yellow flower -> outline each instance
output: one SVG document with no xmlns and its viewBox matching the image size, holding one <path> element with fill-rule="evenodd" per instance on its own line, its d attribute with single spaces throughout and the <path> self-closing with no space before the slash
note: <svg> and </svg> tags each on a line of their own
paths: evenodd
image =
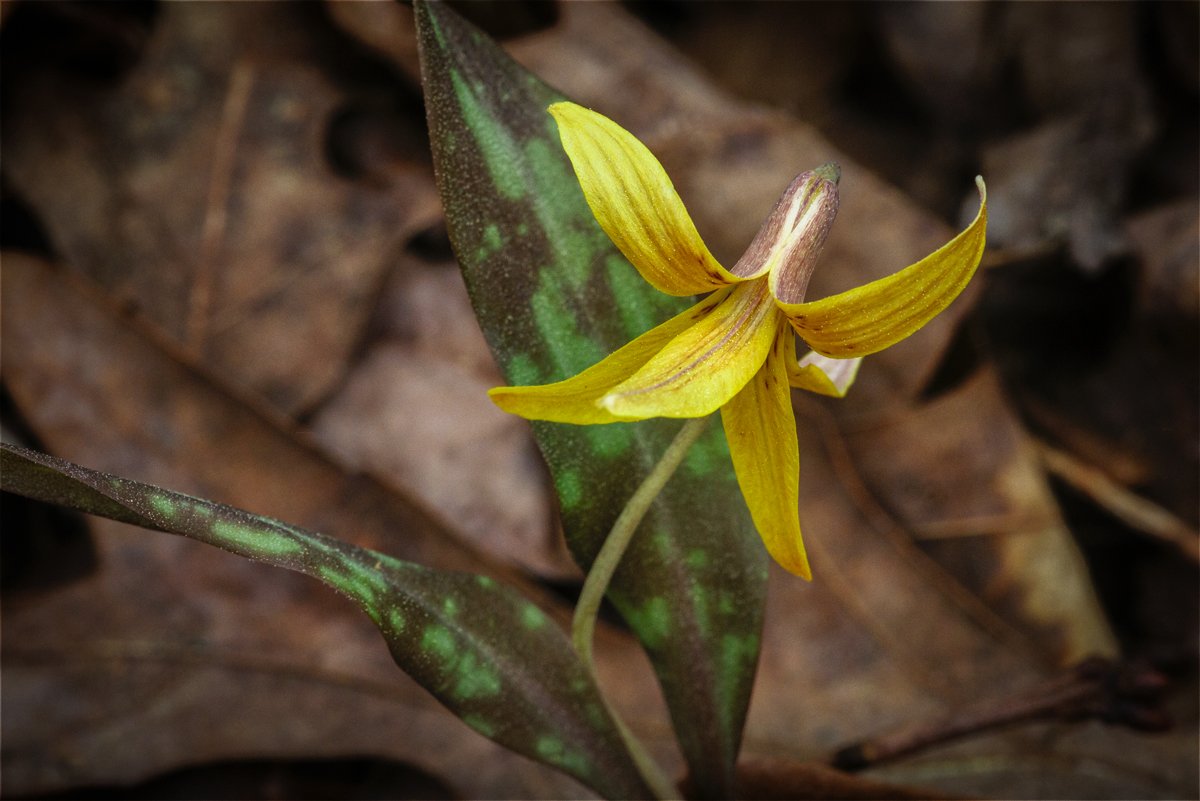
<svg viewBox="0 0 1200 801">
<path fill-rule="evenodd" d="M 586 425 L 666 417 L 702 417 L 720 408 L 738 482 L 756 527 L 770 553 L 784 568 L 807 579 L 812 576 L 802 541 L 798 512 L 799 453 L 789 386 L 841 398 L 853 381 L 861 358 L 905 339 L 946 307 L 966 286 L 981 259 L 985 241 L 987 191 L 979 177 L 980 211 L 969 227 L 932 254 L 893 275 L 821 300 L 803 302 L 809 278 L 837 210 L 839 170 L 834 164 L 801 174 L 791 183 L 742 258 L 728 271 L 710 254 L 660 163 L 639 140 L 606 117 L 571 103 L 556 103 L 549 108 L 588 202 L 600 226 L 645 279 L 660 291 L 680 297 L 712 292 L 692 308 L 640 336 L 576 377 L 545 386 L 495 388 L 488 394 L 501 409 L 525 418 Z M 813 350 L 797 361 L 795 333 Z"/>
</svg>

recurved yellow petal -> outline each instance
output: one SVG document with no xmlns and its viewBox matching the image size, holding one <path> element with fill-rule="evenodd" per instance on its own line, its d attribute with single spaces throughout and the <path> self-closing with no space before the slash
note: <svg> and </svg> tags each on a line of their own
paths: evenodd
<svg viewBox="0 0 1200 801">
<path fill-rule="evenodd" d="M 548 107 L 558 124 L 561 141 L 572 163 L 586 199 L 602 229 L 649 283 L 666 294 L 683 296 L 703 293 L 741 280 L 728 271 L 711 255 L 661 164 L 637 138 L 603 115 L 569 102 L 559 102 Z"/>
<path fill-rule="evenodd" d="M 811 581 L 811 572 L 801 535 L 798 511 L 799 457 L 797 437 L 785 362 L 785 337 L 792 338 L 791 331 L 785 331 L 778 336 L 764 366 L 736 396 L 722 407 L 722 418 L 737 478 L 756 528 L 773 558 L 790 572 Z"/>
<path fill-rule="evenodd" d="M 623 420 L 599 405 L 597 401 L 614 387 L 629 378 L 674 338 L 697 320 L 706 317 L 732 290 L 727 289 L 712 294 L 699 303 L 640 336 L 588 369 L 569 379 L 548 385 L 497 387 L 489 391 L 489 397 L 503 411 L 529 419 L 585 425 L 619 422 Z"/>
<path fill-rule="evenodd" d="M 849 359 L 836 359 L 811 351 L 798 361 L 796 360 L 794 337 L 790 329 L 786 329 L 781 335 L 787 337 L 788 341 L 785 350 L 785 364 L 791 386 L 819 394 L 839 398 L 844 397 L 855 380 L 862 361 L 861 357 Z"/>
<path fill-rule="evenodd" d="M 918 330 L 953 301 L 971 279 L 981 259 L 985 244 L 987 215 L 986 190 L 982 177 L 976 177 L 981 203 L 976 219 L 963 231 L 941 248 L 913 265 L 882 279 L 821 300 L 803 303 L 778 303 L 800 336 L 816 351 L 827 356 L 843 358 L 868 355 L 895 344 Z"/>
<path fill-rule="evenodd" d="M 616 386 L 600 400 L 600 405 L 619 418 L 633 420 L 655 417 L 691 418 L 704 416 L 714 411 L 740 391 L 765 361 L 783 319 L 774 306 L 765 279 L 736 285 L 722 293 L 724 297 L 711 311 L 701 315 L 628 379 Z"/>
</svg>

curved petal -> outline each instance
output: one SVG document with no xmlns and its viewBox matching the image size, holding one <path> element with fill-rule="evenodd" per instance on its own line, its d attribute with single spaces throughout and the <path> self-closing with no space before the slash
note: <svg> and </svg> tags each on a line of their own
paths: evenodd
<svg viewBox="0 0 1200 801">
<path fill-rule="evenodd" d="M 571 378 L 549 385 L 499 387 L 489 390 L 489 397 L 503 411 L 533 420 L 543 420 L 581 425 L 620 422 L 624 420 L 599 405 L 597 401 L 614 387 L 629 378 L 666 345 L 698 320 L 708 316 L 732 290 L 727 289 L 714 293 L 689 309 L 638 337 L 593 366 Z"/>
<path fill-rule="evenodd" d="M 981 259 L 985 244 L 987 215 L 986 190 L 982 177 L 976 177 L 982 205 L 975 220 L 963 231 L 944 246 L 918 262 L 890 276 L 821 300 L 805 303 L 778 303 L 800 336 L 816 351 L 827 356 L 843 358 L 868 355 L 890 346 L 917 331 L 953 301 L 971 279 Z"/>
<path fill-rule="evenodd" d="M 700 316 L 628 379 L 613 388 L 599 401 L 608 411 L 622 419 L 633 420 L 655 417 L 701 417 L 714 411 L 736 394 L 759 369 L 765 360 L 783 318 L 773 305 L 765 279 L 734 286 L 725 292 L 721 302 L 707 314 Z"/>
<path fill-rule="evenodd" d="M 795 338 L 789 329 L 785 334 L 781 332 L 781 338 L 785 339 L 784 360 L 790 386 L 818 394 L 839 398 L 844 397 L 855 380 L 862 361 L 861 357 L 849 359 L 837 359 L 824 356 L 814 351 L 809 351 L 802 359 L 797 360 L 795 350 Z"/>
<path fill-rule="evenodd" d="M 661 164 L 637 138 L 603 115 L 569 102 L 559 102 L 548 107 L 558 124 L 561 141 L 572 163 L 586 199 L 602 229 L 647 281 L 664 293 L 681 296 L 703 293 L 741 280 L 722 267 L 707 248 Z"/>
<path fill-rule="evenodd" d="M 789 572 L 811 581 L 811 572 L 801 535 L 798 510 L 799 456 L 795 419 L 791 404 L 785 361 L 786 342 L 793 334 L 785 329 L 780 332 L 764 366 L 741 391 L 722 408 L 722 417 L 736 475 L 754 523 L 771 556 Z"/>
</svg>

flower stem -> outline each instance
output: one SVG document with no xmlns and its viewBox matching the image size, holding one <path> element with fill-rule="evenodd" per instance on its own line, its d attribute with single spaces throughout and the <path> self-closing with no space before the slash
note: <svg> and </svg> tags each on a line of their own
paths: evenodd
<svg viewBox="0 0 1200 801">
<path fill-rule="evenodd" d="M 599 607 L 614 574 L 635 532 L 655 499 L 681 463 L 690 448 L 704 431 L 710 417 L 687 420 L 654 467 L 627 502 L 596 557 L 586 578 L 572 621 L 572 639 L 574 647 L 590 673 L 595 674 L 592 649 L 594 630 Z M 610 711 L 635 763 L 649 786 L 660 799 L 677 797 L 678 792 L 646 752 L 643 746 L 609 706 Z"/>
</svg>

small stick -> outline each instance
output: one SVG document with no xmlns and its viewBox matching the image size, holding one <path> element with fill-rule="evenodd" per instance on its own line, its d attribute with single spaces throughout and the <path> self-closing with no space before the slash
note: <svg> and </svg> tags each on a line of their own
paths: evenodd
<svg viewBox="0 0 1200 801">
<path fill-rule="evenodd" d="M 1028 691 L 1013 696 L 991 700 L 929 724 L 919 724 L 897 732 L 843 747 L 827 758 L 827 764 L 844 771 L 856 771 L 908 756 L 934 746 L 1015 723 L 1039 720 L 1081 720 L 1091 718 L 1144 731 L 1162 731 L 1172 724 L 1158 703 L 1167 685 L 1167 678 L 1146 664 L 1124 664 L 1100 658 L 1092 658 Z"/>
<path fill-rule="evenodd" d="M 1063 451 L 1054 448 L 1044 443 L 1037 443 L 1040 456 L 1050 472 L 1090 498 L 1107 511 L 1134 529 L 1172 546 L 1194 563 L 1200 563 L 1200 533 L 1161 507 L 1131 492 L 1111 479 L 1100 470 Z"/>
<path fill-rule="evenodd" d="M 193 355 L 202 356 L 205 347 L 215 291 L 215 266 L 219 257 L 227 226 L 227 208 L 237 152 L 237 141 L 243 126 L 255 75 L 254 67 L 243 60 L 234 65 L 223 108 L 214 148 L 199 250 L 191 294 L 184 341 Z"/>
</svg>

